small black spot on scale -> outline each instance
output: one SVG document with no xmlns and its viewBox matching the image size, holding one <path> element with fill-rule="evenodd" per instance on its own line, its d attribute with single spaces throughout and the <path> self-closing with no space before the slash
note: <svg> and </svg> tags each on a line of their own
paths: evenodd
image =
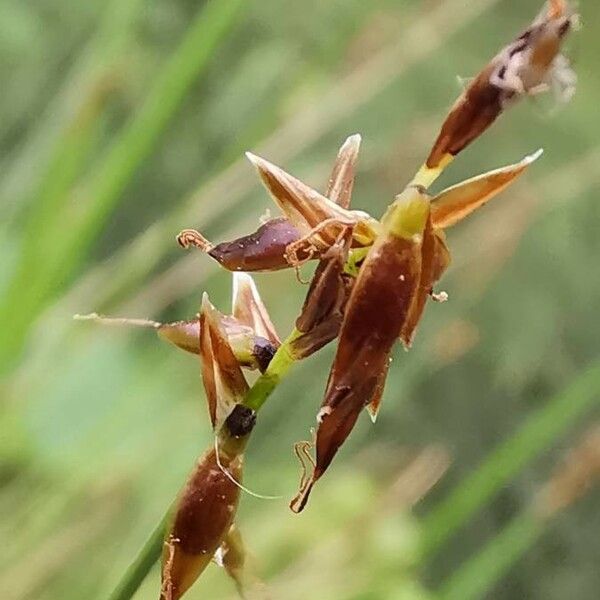
<svg viewBox="0 0 600 600">
<path fill-rule="evenodd" d="M 562 38 L 570 29 L 571 25 L 571 23 L 570 19 L 566 19 L 565 21 L 560 27 L 558 31 L 558 35 Z"/>
<path fill-rule="evenodd" d="M 231 435 L 237 438 L 243 437 L 249 434 L 255 426 L 256 420 L 256 412 L 249 408 L 238 403 L 227 418 L 225 423 Z"/>
<path fill-rule="evenodd" d="M 259 336 L 256 336 L 253 351 L 253 355 L 256 360 L 261 373 L 265 372 L 277 350 L 277 347 L 268 340 Z"/>
</svg>

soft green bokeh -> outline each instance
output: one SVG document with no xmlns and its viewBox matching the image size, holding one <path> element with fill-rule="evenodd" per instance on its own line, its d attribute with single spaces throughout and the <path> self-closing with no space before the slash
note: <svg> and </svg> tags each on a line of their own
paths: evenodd
<svg viewBox="0 0 600 600">
<path fill-rule="evenodd" d="M 250 231 L 272 205 L 242 153 L 250 148 L 322 190 L 338 146 L 350 133 L 361 132 L 363 139 L 353 205 L 379 216 L 418 168 L 448 107 L 461 90 L 457 78 L 470 76 L 539 11 L 539 1 L 466 0 L 213 0 L 11 1 L 0 4 L 0 374 L 0 591 L 10 600 L 105 599 L 182 484 L 197 455 L 212 441 L 196 359 L 161 343 L 152 332 L 113 329 L 71 320 L 74 313 L 97 312 L 154 319 L 193 317 L 205 289 L 218 307 L 228 308 L 231 278 L 199 253 L 184 253 L 173 240 L 180 228 L 196 227 L 214 241 Z M 450 166 L 435 189 L 521 158 L 542 146 L 546 153 L 512 189 L 447 235 L 454 262 L 441 284 L 451 301 L 429 306 L 410 354 L 397 348 L 377 425 L 364 416 L 300 517 L 287 510 L 300 478 L 292 443 L 309 438 L 334 349 L 330 346 L 293 370 L 263 410 L 248 453 L 245 485 L 258 493 L 283 496 L 279 501 L 243 496 L 239 521 L 257 573 L 266 581 L 273 599 L 424 600 L 436 597 L 551 600 L 596 600 L 600 586 L 600 514 L 595 491 L 542 526 L 529 520 L 538 490 L 599 415 L 600 202 L 599 101 L 600 5 L 581 0 L 584 27 L 568 45 L 580 79 L 575 100 L 561 108 L 546 97 L 520 103 Z M 395 486 L 411 456 L 434 445 L 443 447 L 453 462 L 439 484 L 411 511 Z M 255 277 L 282 335 L 289 333 L 306 291 L 291 271 Z M 235 598 L 233 585 L 215 565 L 189 594 L 189 598 Z M 157 599 L 159 583 L 155 568 L 135 598 Z"/>
</svg>

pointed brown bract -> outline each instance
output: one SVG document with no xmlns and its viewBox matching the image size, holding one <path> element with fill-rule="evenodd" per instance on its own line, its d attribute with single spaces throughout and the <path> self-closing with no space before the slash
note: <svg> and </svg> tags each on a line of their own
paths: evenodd
<svg viewBox="0 0 600 600">
<path fill-rule="evenodd" d="M 341 326 L 347 301 L 355 279 L 344 272 L 351 240 L 351 233 L 349 229 L 344 237 L 328 252 L 327 257 L 321 260 L 315 272 L 300 315 L 296 321 L 296 328 L 300 334 L 292 344 L 292 352 L 297 359 L 306 358 L 337 337 Z"/>
<path fill-rule="evenodd" d="M 421 268 L 419 282 L 407 316 L 401 331 L 400 338 L 406 348 L 410 347 L 417 327 L 421 319 L 427 300 L 433 292 L 433 286 L 440 278 L 450 263 L 450 255 L 444 239 L 443 232 L 435 230 L 432 225 L 432 219 L 430 214 L 423 233 L 423 239 L 421 253 Z"/>
<path fill-rule="evenodd" d="M 162 570 L 161 600 L 178 600 L 196 580 L 211 561 L 215 553 L 223 542 L 231 527 L 238 505 L 242 472 L 244 442 L 230 439 L 219 443 L 219 448 L 212 448 L 199 460 L 177 502 L 172 526 L 164 544 Z"/>
<path fill-rule="evenodd" d="M 345 209 L 270 162 L 248 152 L 247 157 L 255 166 L 265 186 L 275 201 L 302 237 L 299 241 L 292 244 L 296 255 L 300 252 L 308 252 L 311 257 L 315 257 L 326 251 L 336 243 L 341 233 L 348 227 L 352 228 L 354 240 L 358 245 L 370 245 L 377 234 L 378 224 L 375 220 L 364 212 Z M 339 185 L 342 194 L 347 170 L 341 160 L 342 176 L 337 175 L 333 185 Z M 349 167 L 354 166 L 350 159 L 348 163 Z M 288 260 L 291 253 L 288 246 Z"/>
<path fill-rule="evenodd" d="M 339 151 L 331 174 L 325 196 L 343 208 L 348 209 L 350 205 L 355 175 L 355 167 L 360 148 L 361 138 L 360 134 L 354 134 L 346 139 Z"/>
<path fill-rule="evenodd" d="M 252 277 L 245 273 L 234 273 L 233 278 L 232 307 L 232 315 L 239 323 L 248 327 L 253 330 L 255 334 L 270 341 L 274 345 L 280 345 L 280 340 L 266 308 L 259 294 Z"/>
<path fill-rule="evenodd" d="M 220 315 L 210 302 L 204 293 L 200 317 L 200 353 L 202 364 L 202 376 L 206 394 L 210 418 L 214 429 L 218 431 L 237 403 L 241 401 L 248 390 L 248 386 L 238 362 L 229 343 L 227 336 L 221 324 Z"/>
<path fill-rule="evenodd" d="M 292 347 L 294 355 L 299 359 L 309 356 L 337 337 L 340 329 L 346 304 L 355 278 L 345 273 L 345 267 L 352 241 L 352 230 L 348 228 L 339 235 L 337 241 L 320 261 L 313 277 L 300 315 L 296 321 L 296 329 L 302 334 L 294 340 Z M 347 209 L 350 203 L 355 174 L 355 167 L 361 140 L 360 135 L 356 134 L 347 138 L 338 153 L 330 178 L 326 194 L 330 200 Z"/>
<path fill-rule="evenodd" d="M 533 154 L 528 156 L 518 163 L 497 169 L 472 178 L 446 189 L 432 199 L 431 213 L 432 223 L 435 228 L 445 228 L 450 227 L 463 219 L 477 209 L 481 207 L 511 184 L 517 178 L 536 160 L 541 156 L 543 150 L 539 150 Z"/>
<path fill-rule="evenodd" d="M 322 406 L 317 418 L 319 423 L 316 442 L 316 464 L 312 477 L 291 504 L 292 511 L 299 512 L 305 505 L 312 486 L 326 470 L 353 427 L 362 409 L 372 402 L 378 405 L 383 388 L 392 348 L 403 328 L 420 281 L 422 239 L 429 213 L 429 199 L 420 189 L 408 188 L 390 208 L 383 219 L 384 233 L 378 237 L 361 268 L 351 293 L 340 334 L 340 338 Z"/>
<path fill-rule="evenodd" d="M 559 87 L 564 98 L 572 96 L 576 79 L 566 60 L 559 52 L 564 37 L 576 20 L 576 16 L 569 9 L 566 3 L 556 1 L 551 3 L 523 34 L 497 54 L 474 79 L 455 103 L 443 124 L 426 162 L 426 169 L 440 171 L 448 162 L 488 128 L 509 104 L 523 96 L 536 94 L 547 90 L 550 86 Z M 435 177 L 426 177 L 430 180 Z"/>
</svg>

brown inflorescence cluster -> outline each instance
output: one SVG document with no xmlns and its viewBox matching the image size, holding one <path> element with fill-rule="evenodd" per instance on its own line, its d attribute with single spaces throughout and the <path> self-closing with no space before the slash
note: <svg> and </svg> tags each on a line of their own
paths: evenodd
<svg viewBox="0 0 600 600">
<path fill-rule="evenodd" d="M 204 294 L 199 314 L 193 319 L 171 323 L 92 317 L 105 321 L 153 327 L 161 338 L 200 358 L 202 378 L 215 441 L 199 460 L 176 503 L 163 551 L 161 600 L 175 600 L 181 597 L 213 559 L 227 570 L 241 590 L 248 579 L 244 573 L 244 549 L 235 519 L 240 494 L 244 451 L 257 419 L 257 412 L 293 362 L 306 358 L 334 339 L 339 338 L 321 406 L 317 409 L 316 450 L 311 472 L 304 479 L 290 507 L 297 513 L 304 508 L 315 483 L 326 472 L 364 409 L 376 420 L 396 340 L 409 349 L 428 300 L 443 301 L 448 297 L 434 288 L 451 262 L 445 232 L 511 185 L 540 156 L 541 150 L 516 163 L 463 181 L 433 196 L 427 190 L 450 161 L 491 126 L 501 113 L 522 97 L 553 89 L 563 99 L 572 95 L 576 79 L 561 51 L 562 41 L 578 20 L 565 0 L 552 0 L 518 38 L 501 50 L 468 85 L 449 112 L 421 169 L 390 205 L 381 220 L 350 206 L 361 136 L 351 135 L 341 146 L 323 194 L 263 158 L 247 153 L 248 158 L 283 215 L 263 222 L 253 234 L 215 245 L 194 229 L 184 229 L 176 239 L 184 248 L 197 247 L 233 273 L 233 310 L 223 315 Z M 248 272 L 297 269 L 309 260 L 318 262 L 293 333 L 281 342 Z M 262 373 L 251 387 L 243 370 L 254 369 Z M 301 453 L 306 456 L 310 445 L 305 442 Z"/>
</svg>

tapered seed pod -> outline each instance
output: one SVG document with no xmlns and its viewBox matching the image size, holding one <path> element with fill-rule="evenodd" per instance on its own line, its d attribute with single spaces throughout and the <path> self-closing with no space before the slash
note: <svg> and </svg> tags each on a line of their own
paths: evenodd
<svg viewBox="0 0 600 600">
<path fill-rule="evenodd" d="M 290 505 L 298 513 L 305 505 L 312 487 L 326 470 L 353 427 L 362 409 L 381 396 L 392 347 L 400 334 L 407 317 L 420 281 L 423 233 L 429 217 L 429 199 L 420 188 L 408 188 L 390 207 L 383 220 L 383 232 L 377 239 L 361 268 L 347 305 L 336 356 L 330 374 L 324 399 L 319 413 L 316 446 L 316 464 L 311 478 Z"/>
<path fill-rule="evenodd" d="M 185 248 L 192 246 L 199 248 L 205 252 L 226 269 L 233 272 L 238 271 L 251 272 L 272 271 L 289 268 L 289 264 L 285 257 L 285 251 L 288 245 L 298 240 L 301 236 L 297 228 L 293 226 L 287 218 L 283 217 L 270 219 L 264 223 L 253 233 L 233 240 L 213 245 L 195 230 L 183 230 L 177 238 L 180 245 Z"/>
<path fill-rule="evenodd" d="M 560 52 L 563 39 L 576 21 L 577 17 L 563 0 L 556 0 L 549 3 L 528 29 L 496 55 L 469 84 L 453 106 L 445 120 L 423 168 L 415 179 L 415 183 L 429 185 L 455 156 L 486 130 L 509 105 L 523 96 L 537 94 L 550 88 L 559 89 L 563 98 L 567 99 L 573 94 L 576 78 L 569 66 L 567 60 Z"/>
<path fill-rule="evenodd" d="M 160 600 L 178 600 L 192 585 L 212 560 L 215 553 L 223 542 L 231 527 L 238 505 L 242 475 L 244 441 L 229 437 L 219 443 L 218 448 L 210 448 L 198 462 L 177 502 L 173 522 L 164 545 L 162 561 L 162 580 Z"/>
</svg>

